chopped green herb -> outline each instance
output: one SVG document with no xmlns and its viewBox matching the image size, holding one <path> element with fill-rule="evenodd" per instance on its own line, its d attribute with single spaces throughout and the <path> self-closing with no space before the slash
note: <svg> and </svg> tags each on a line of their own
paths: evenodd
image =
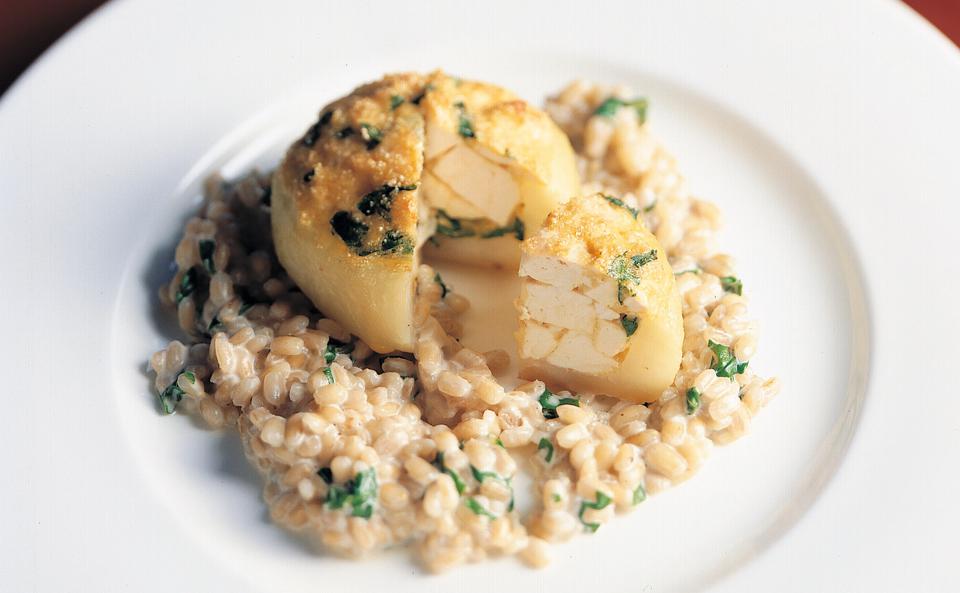
<svg viewBox="0 0 960 593">
<path fill-rule="evenodd" d="M 657 259 L 657 249 L 651 249 L 643 253 L 632 256 L 628 258 L 625 252 L 615 257 L 610 263 L 607 270 L 608 275 L 618 281 L 618 300 L 621 305 L 631 291 L 627 286 L 627 283 L 635 284 L 639 283 L 640 279 L 637 272 L 641 267 Z"/>
<path fill-rule="evenodd" d="M 634 219 L 637 219 L 639 212 L 636 208 L 631 207 L 621 200 L 615 197 L 605 195 L 604 198 L 613 205 L 625 209 L 632 215 Z"/>
<path fill-rule="evenodd" d="M 524 238 L 525 229 L 524 224 L 519 218 L 515 218 L 512 224 L 505 226 L 496 228 L 481 235 L 482 238 L 491 238 L 503 236 L 511 233 L 515 235 L 518 240 L 522 241 Z"/>
<path fill-rule="evenodd" d="M 445 298 L 450 291 L 440 276 L 439 272 L 437 272 L 434 277 L 434 281 L 441 287 L 441 298 Z"/>
<path fill-rule="evenodd" d="M 333 476 L 332 471 L 330 467 L 322 467 L 317 472 L 318 476 L 328 485 L 333 483 Z"/>
<path fill-rule="evenodd" d="M 323 369 L 323 372 L 326 378 L 327 378 L 328 384 L 332 384 L 336 382 L 333 372 L 331 367 L 328 366 Z"/>
<path fill-rule="evenodd" d="M 251 309 L 255 304 L 256 303 L 244 302 L 241 306 L 238 311 L 238 315 L 243 315 Z"/>
<path fill-rule="evenodd" d="M 189 371 L 184 371 L 178 375 L 168 387 L 158 394 L 158 398 L 163 414 L 169 414 L 173 413 L 179 403 L 182 399 L 185 393 L 179 386 L 177 382 L 180 376 L 185 376 L 190 383 L 196 384 L 196 377 L 194 373 Z"/>
<path fill-rule="evenodd" d="M 475 236 L 475 231 L 471 229 L 464 227 L 460 220 L 449 216 L 443 209 L 437 211 L 437 227 L 436 229 L 438 233 L 452 238 L 457 238 L 471 236 Z"/>
<path fill-rule="evenodd" d="M 625 332 L 627 337 L 631 336 L 635 333 L 637 329 L 639 324 L 639 320 L 637 316 L 631 316 L 624 314 L 620 314 L 620 322 Z"/>
<path fill-rule="evenodd" d="M 701 399 L 701 394 L 696 387 L 692 387 L 686 391 L 686 411 L 687 415 L 691 415 L 700 407 Z"/>
<path fill-rule="evenodd" d="M 335 137 L 339 139 L 347 138 L 355 133 L 355 130 L 351 127 L 347 127 L 343 128 L 335 133 Z"/>
<path fill-rule="evenodd" d="M 578 399 L 574 398 L 561 398 L 554 394 L 547 388 L 545 387 L 543 392 L 538 399 L 542 409 L 543 416 L 547 419 L 557 418 L 557 408 L 562 405 L 571 405 L 579 407 L 580 403 Z"/>
<path fill-rule="evenodd" d="M 378 486 L 375 469 L 370 468 L 357 473 L 354 479 L 349 481 L 342 486 L 333 484 L 329 486 L 326 502 L 329 507 L 336 510 L 348 505 L 352 508 L 350 515 L 369 519 L 372 515 L 377 498 Z"/>
<path fill-rule="evenodd" d="M 601 510 L 610 504 L 611 500 L 607 495 L 600 491 L 596 491 L 596 502 L 582 501 L 578 516 L 580 520 L 589 532 L 596 532 L 600 525 L 599 523 L 595 523 L 584 521 L 583 516 L 585 512 L 588 508 L 597 510 Z"/>
<path fill-rule="evenodd" d="M 545 460 L 548 463 L 552 462 L 552 460 L 554 453 L 554 447 L 550 440 L 545 437 L 540 439 L 537 449 L 538 451 L 546 449 Z"/>
<path fill-rule="evenodd" d="M 475 499 L 475 498 L 471 497 L 467 498 L 465 504 L 474 514 L 479 515 L 485 516 L 492 520 L 497 517 L 487 510 Z"/>
<path fill-rule="evenodd" d="M 423 98 L 425 97 L 426 93 L 434 89 L 435 88 L 432 83 L 428 83 L 421 92 L 421 93 L 411 99 L 411 103 L 415 105 L 419 105 Z"/>
<path fill-rule="evenodd" d="M 553 493 L 552 496 L 553 501 L 555 502 L 559 502 L 563 499 L 562 498 L 559 494 L 555 493 Z"/>
<path fill-rule="evenodd" d="M 363 214 L 367 215 L 378 214 L 387 220 L 391 220 L 391 213 L 392 203 L 394 199 L 399 192 L 416 190 L 418 186 L 416 184 L 399 186 L 385 185 L 364 195 L 359 202 L 357 207 Z"/>
<path fill-rule="evenodd" d="M 354 344 L 349 342 L 341 342 L 331 337 L 328 341 L 327 345 L 324 351 L 324 359 L 327 365 L 331 364 L 339 353 L 350 354 L 354 349 Z"/>
<path fill-rule="evenodd" d="M 465 138 L 475 138 L 475 133 L 470 119 L 466 112 L 465 106 L 463 102 L 454 102 L 454 107 L 458 109 L 459 114 L 458 121 L 458 133 Z"/>
<path fill-rule="evenodd" d="M 413 241 L 406 235 L 397 230 L 391 229 L 385 233 L 381 242 L 380 249 L 380 253 L 390 253 L 411 254 L 414 250 Z"/>
<path fill-rule="evenodd" d="M 474 478 L 478 483 L 482 483 L 486 478 L 492 478 L 494 479 L 503 480 L 499 475 L 494 472 L 482 471 L 472 465 L 470 465 L 471 472 Z"/>
<path fill-rule="evenodd" d="M 439 452 L 434 460 L 433 465 L 440 471 L 450 476 L 454 483 L 458 494 L 463 494 L 466 488 L 466 486 L 464 482 L 457 472 L 451 468 L 447 467 L 444 462 L 444 452 Z"/>
<path fill-rule="evenodd" d="M 218 315 L 215 315 L 207 327 L 207 334 L 213 335 L 216 331 L 225 329 L 225 325 L 220 321 Z"/>
<path fill-rule="evenodd" d="M 403 97 L 396 95 L 391 95 L 390 100 L 390 110 L 394 110 L 401 105 L 404 101 Z"/>
<path fill-rule="evenodd" d="M 181 301 L 189 296 L 196 290 L 197 278 L 197 267 L 195 266 L 188 269 L 181 279 L 179 288 L 175 296 L 175 301 L 178 306 Z"/>
<path fill-rule="evenodd" d="M 701 274 L 702 270 L 698 267 L 688 269 L 677 272 L 674 273 L 675 277 L 680 275 L 689 273 L 696 274 Z"/>
<path fill-rule="evenodd" d="M 215 242 L 212 240 L 200 240 L 198 243 L 198 249 L 201 261 L 204 267 L 208 272 L 210 274 L 214 274 L 216 270 L 213 259 L 215 248 Z"/>
<path fill-rule="evenodd" d="M 638 98 L 631 100 L 625 100 L 614 97 L 609 97 L 594 111 L 594 115 L 605 117 L 613 117 L 619 108 L 627 106 L 631 107 L 636 111 L 638 118 L 638 122 L 642 125 L 645 121 L 648 102 L 645 98 Z"/>
<path fill-rule="evenodd" d="M 711 367 L 715 370 L 718 377 L 723 377 L 732 378 L 734 375 L 741 374 L 745 371 L 748 365 L 748 361 L 740 362 L 734 355 L 728 346 L 709 340 L 708 345 L 713 352 L 714 356 L 714 361 Z"/>
<path fill-rule="evenodd" d="M 742 290 L 743 288 L 742 281 L 736 277 L 732 276 L 726 276 L 720 278 L 723 290 L 726 292 L 738 295 L 742 295 Z"/>
<path fill-rule="evenodd" d="M 655 198 L 652 202 L 643 208 L 643 212 L 646 213 L 652 211 L 655 207 L 657 203 L 658 202 Z"/>
<path fill-rule="evenodd" d="M 375 126 L 367 123 L 361 123 L 361 135 L 365 142 L 367 150 L 371 150 L 380 144 L 383 138 L 383 134 L 381 130 Z"/>
<path fill-rule="evenodd" d="M 503 442 L 500 438 L 498 438 L 494 440 L 495 444 L 504 449 L 506 449 L 506 448 Z"/>
<path fill-rule="evenodd" d="M 647 496 L 644 486 L 641 484 L 633 491 L 633 497 L 632 501 L 633 505 L 637 505 L 646 500 Z"/>
<path fill-rule="evenodd" d="M 334 231 L 343 241 L 347 246 L 356 250 L 360 248 L 365 237 L 369 229 L 368 225 L 354 218 L 353 215 L 346 211 L 338 211 L 331 219 L 331 225 Z"/>
</svg>

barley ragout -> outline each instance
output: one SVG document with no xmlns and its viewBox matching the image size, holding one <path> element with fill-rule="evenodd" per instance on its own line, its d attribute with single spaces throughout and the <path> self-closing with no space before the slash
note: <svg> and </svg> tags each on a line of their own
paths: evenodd
<svg viewBox="0 0 960 593">
<path fill-rule="evenodd" d="M 690 196 L 673 158 L 651 134 L 646 123 L 646 103 L 627 89 L 576 81 L 548 100 L 546 110 L 569 137 L 576 151 L 585 193 L 602 192 L 639 214 L 667 252 L 682 299 L 684 336 L 681 366 L 672 385 L 652 404 L 636 404 L 589 393 L 552 392 L 539 380 L 506 390 L 494 376 L 510 362 L 505 351 L 475 352 L 459 344 L 463 329 L 458 318 L 470 304 L 426 264 L 419 268 L 415 320 L 419 328 L 414 355 L 381 356 L 318 312 L 284 273 L 273 250 L 270 226 L 270 175 L 254 172 L 232 183 L 211 177 L 200 212 L 188 221 L 175 253 L 176 275 L 160 292 L 161 302 L 175 311 L 190 345 L 175 341 L 150 359 L 161 409 L 199 414 L 210 427 L 239 430 L 246 454 L 265 479 L 263 495 L 274 521 L 337 553 L 355 558 L 395 544 L 410 544 L 428 570 L 441 571 L 461 563 L 514 554 L 534 568 L 549 563 L 549 544 L 594 531 L 618 514 L 632 511 L 647 498 L 693 476 L 715 444 L 727 444 L 746 433 L 755 414 L 779 391 L 778 380 L 757 375 L 749 363 L 758 348 L 755 327 L 731 257 L 714 249 L 720 214 L 715 205 Z M 527 514 L 514 507 L 517 472 L 533 476 L 534 508 Z"/>
</svg>

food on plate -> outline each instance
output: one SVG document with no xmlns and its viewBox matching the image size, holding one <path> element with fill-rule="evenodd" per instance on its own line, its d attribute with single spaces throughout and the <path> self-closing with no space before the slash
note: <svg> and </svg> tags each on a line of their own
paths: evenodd
<svg viewBox="0 0 960 593">
<path fill-rule="evenodd" d="M 523 241 L 519 274 L 524 278 L 517 305 L 520 315 L 517 337 L 522 376 L 572 390 L 602 393 L 633 401 L 654 401 L 672 383 L 680 363 L 683 332 L 681 306 L 672 269 L 662 247 L 637 216 L 639 212 L 615 197 L 596 194 L 568 201 L 552 212 L 539 232 Z"/>
<path fill-rule="evenodd" d="M 626 89 L 576 81 L 548 100 L 545 110 L 555 123 L 498 88 L 433 74 L 388 76 L 332 104 L 294 145 L 275 173 L 252 172 L 236 180 L 209 179 L 200 211 L 187 221 L 175 252 L 176 274 L 159 292 L 189 339 L 173 342 L 150 358 L 161 412 L 193 413 L 211 427 L 237 429 L 247 456 L 264 478 L 263 497 L 273 521 L 336 554 L 358 557 L 405 544 L 431 572 L 498 556 L 515 556 L 534 568 L 548 564 L 551 543 L 592 532 L 695 473 L 715 447 L 740 438 L 780 385 L 756 371 L 757 334 L 748 310 L 749 285 L 737 275 L 732 258 L 714 247 L 720 215 L 717 207 L 690 194 L 674 160 L 648 129 L 646 101 Z M 473 314 L 468 296 L 417 255 L 438 238 L 443 253 L 476 274 L 467 261 L 495 261 L 508 251 L 519 266 L 523 238 L 522 295 L 494 288 L 478 298 L 519 299 L 524 380 L 511 376 L 509 351 L 471 349 L 463 321 Z M 473 232 L 477 250 L 457 249 L 458 238 L 435 231 L 440 226 Z M 516 161 L 498 163 L 519 189 L 515 192 L 500 172 L 478 173 L 509 149 Z M 481 242 L 503 238 L 504 253 L 495 254 Z M 528 121 L 512 129 L 501 122 L 520 113 Z M 459 132 L 463 114 L 475 136 Z M 517 269 L 507 266 L 501 276 L 515 281 Z M 581 356 L 569 357 L 568 333 Z M 575 172 L 564 162 L 572 146 Z M 500 227 L 503 236 L 482 239 Z"/>
<path fill-rule="evenodd" d="M 324 108 L 302 138 L 293 143 L 272 181 L 273 232 L 279 260 L 306 295 L 322 310 L 379 352 L 412 351 L 415 337 L 414 311 L 415 279 L 421 245 L 429 239 L 436 245 L 432 252 L 454 260 L 515 267 L 523 234 L 537 230 L 550 209 L 579 192 L 579 179 L 569 140 L 546 115 L 504 89 L 485 83 L 459 80 L 439 72 L 428 75 L 406 74 L 389 76 L 364 86 Z"/>
</svg>

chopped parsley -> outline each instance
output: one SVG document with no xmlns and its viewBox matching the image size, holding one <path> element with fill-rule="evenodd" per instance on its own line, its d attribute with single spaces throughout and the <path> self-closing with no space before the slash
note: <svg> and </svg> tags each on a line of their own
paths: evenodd
<svg viewBox="0 0 960 593">
<path fill-rule="evenodd" d="M 319 120 L 308 129 L 303 139 L 303 144 L 308 147 L 312 147 L 316 142 L 318 138 L 322 127 L 330 122 L 333 114 L 332 112 L 326 112 L 320 116 Z"/>
<path fill-rule="evenodd" d="M 742 295 L 743 284 L 741 280 L 733 276 L 720 277 L 722 287 L 725 292 L 732 293 L 738 295 Z"/>
<path fill-rule="evenodd" d="M 657 204 L 657 199 L 654 199 L 652 202 L 643 208 L 643 212 L 645 213 L 649 212 L 653 210 Z"/>
<path fill-rule="evenodd" d="M 383 132 L 377 127 L 367 123 L 361 123 L 361 135 L 365 142 L 367 150 L 371 150 L 380 144 L 383 138 Z"/>
<path fill-rule="evenodd" d="M 339 509 L 347 506 L 351 508 L 351 515 L 368 519 L 372 516 L 378 492 L 378 486 L 375 469 L 370 468 L 357 473 L 356 477 L 342 486 L 335 484 L 330 485 L 327 493 L 326 504 L 332 509 Z"/>
<path fill-rule="evenodd" d="M 632 501 L 633 505 L 639 504 L 647 499 L 647 494 L 642 484 L 640 484 L 634 491 Z"/>
<path fill-rule="evenodd" d="M 445 298 L 450 291 L 450 290 L 444 282 L 438 271 L 436 272 L 434 278 L 434 282 L 440 286 L 441 290 L 441 298 Z"/>
<path fill-rule="evenodd" d="M 635 333 L 637 329 L 639 324 L 639 320 L 637 316 L 631 316 L 624 314 L 620 314 L 620 322 L 625 332 L 627 337 L 631 336 Z"/>
<path fill-rule="evenodd" d="M 417 184 L 396 186 L 392 185 L 384 185 L 364 195 L 358 203 L 357 207 L 363 214 L 367 215 L 378 214 L 387 220 L 391 220 L 391 214 L 392 202 L 398 193 L 404 191 L 412 191 L 418 188 Z"/>
<path fill-rule="evenodd" d="M 446 466 L 444 462 L 444 452 L 439 452 L 434 460 L 433 465 L 440 471 L 450 476 L 454 483 L 458 494 L 463 494 L 466 488 L 465 483 L 456 471 Z"/>
<path fill-rule="evenodd" d="M 697 266 L 695 266 L 695 267 L 684 270 L 677 272 L 674 273 L 675 276 L 677 276 L 688 273 L 697 274 L 701 274 L 702 270 Z"/>
<path fill-rule="evenodd" d="M 491 238 L 503 236 L 511 233 L 515 235 L 518 240 L 522 241 L 524 238 L 525 229 L 524 224 L 519 218 L 515 218 L 512 224 L 495 228 L 481 235 L 482 238 Z"/>
<path fill-rule="evenodd" d="M 557 493 L 553 493 L 552 496 L 553 501 L 556 502 L 560 502 L 562 499 L 561 495 Z"/>
<path fill-rule="evenodd" d="M 486 509 L 475 499 L 475 498 L 471 497 L 466 499 L 465 504 L 474 514 L 488 517 L 490 519 L 496 519 L 496 516 Z"/>
<path fill-rule="evenodd" d="M 177 405 L 182 399 L 185 393 L 179 386 L 177 382 L 180 376 L 185 376 L 191 384 L 196 384 L 196 377 L 194 373 L 190 371 L 182 371 L 168 387 L 158 394 L 158 399 L 163 413 L 167 415 L 173 413 Z"/>
<path fill-rule="evenodd" d="M 182 276 L 178 290 L 175 296 L 175 302 L 178 304 L 196 291 L 197 281 L 197 267 L 192 267 Z"/>
<path fill-rule="evenodd" d="M 540 439 L 538 444 L 537 451 L 546 449 L 545 460 L 548 463 L 552 462 L 552 460 L 554 453 L 554 447 L 550 440 L 545 437 Z"/>
<path fill-rule="evenodd" d="M 343 241 L 347 246 L 355 249 L 359 249 L 369 229 L 368 225 L 356 219 L 353 215 L 346 211 L 338 211 L 331 219 L 330 223 L 334 231 Z"/>
<path fill-rule="evenodd" d="M 496 445 L 504 449 L 506 449 L 506 448 L 502 440 L 498 437 L 494 441 Z"/>
<path fill-rule="evenodd" d="M 198 242 L 198 249 L 201 261 L 205 269 L 206 269 L 210 275 L 215 273 L 215 267 L 213 259 L 215 248 L 215 243 L 213 240 L 205 239 Z"/>
<path fill-rule="evenodd" d="M 341 342 L 331 337 L 328 341 L 327 345 L 324 351 L 324 359 L 327 365 L 331 364 L 339 353 L 350 354 L 354 349 L 354 344 L 349 342 Z"/>
<path fill-rule="evenodd" d="M 466 112 L 465 104 L 460 100 L 459 102 L 454 103 L 454 107 L 458 110 L 459 114 L 458 119 L 458 133 L 465 138 L 475 138 L 476 136 L 475 132 L 472 126 L 472 122 Z"/>
<path fill-rule="evenodd" d="M 601 510 L 610 504 L 611 498 L 602 492 L 597 490 L 596 495 L 596 502 L 586 501 L 582 501 L 578 516 L 580 520 L 589 532 L 596 532 L 600 525 L 599 523 L 588 522 L 583 519 L 583 515 L 588 508 L 590 509 Z"/>
<path fill-rule="evenodd" d="M 210 336 L 217 331 L 223 331 L 226 327 L 220 320 L 218 315 L 215 315 L 207 327 L 207 332 Z"/>
<path fill-rule="evenodd" d="M 491 478 L 503 482 L 510 490 L 511 494 L 511 498 L 507 508 L 508 513 L 514 509 L 514 501 L 513 490 L 510 478 L 505 478 L 494 472 L 482 471 L 472 465 L 470 465 L 472 475 L 477 482 L 482 484 L 486 478 Z"/>
<path fill-rule="evenodd" d="M 437 225 L 436 229 L 438 233 L 453 238 L 457 238 L 471 236 L 475 236 L 475 231 L 464 226 L 460 220 L 449 216 L 443 209 L 437 211 Z"/>
<path fill-rule="evenodd" d="M 553 419 L 558 417 L 557 408 L 562 405 L 571 405 L 579 407 L 580 403 L 578 399 L 574 398 L 561 398 L 551 392 L 548 388 L 544 387 L 544 390 L 540 396 L 539 400 L 544 418 L 549 419 Z"/>
<path fill-rule="evenodd" d="M 696 387 L 692 387 L 686 391 L 686 411 L 687 415 L 691 415 L 700 407 L 701 399 L 701 394 Z"/>
<path fill-rule="evenodd" d="M 608 275 L 618 281 L 618 301 L 621 305 L 630 291 L 626 283 L 636 284 L 640 282 L 640 278 L 637 272 L 641 267 L 657 259 L 657 249 L 651 249 L 645 252 L 627 258 L 626 252 L 615 257 L 608 266 L 607 271 Z"/>
<path fill-rule="evenodd" d="M 255 303 L 248 302 L 244 302 L 240 307 L 238 311 L 238 315 L 243 315 L 251 309 L 255 304 Z"/>
<path fill-rule="evenodd" d="M 323 372 L 326 378 L 327 378 L 328 384 L 332 384 L 336 382 L 335 377 L 333 373 L 332 368 L 328 366 L 323 369 Z"/>
<path fill-rule="evenodd" d="M 411 254 L 414 250 L 413 242 L 408 236 L 397 230 L 391 229 L 385 233 L 381 242 L 380 249 L 380 253 L 390 253 Z"/>
<path fill-rule="evenodd" d="M 631 214 L 634 219 L 637 219 L 639 214 L 639 210 L 628 205 L 620 199 L 612 196 L 605 196 L 604 197 L 607 201 L 613 205 L 627 210 Z"/>
<path fill-rule="evenodd" d="M 332 471 L 330 467 L 322 467 L 317 472 L 318 476 L 328 485 L 333 483 L 333 476 Z"/>
<path fill-rule="evenodd" d="M 708 345 L 713 352 L 714 356 L 714 360 L 711 367 L 715 370 L 718 377 L 723 377 L 732 378 L 734 375 L 741 374 L 745 371 L 748 365 L 748 361 L 740 362 L 734 355 L 728 346 L 709 340 Z"/>
<path fill-rule="evenodd" d="M 401 105 L 404 101 L 403 97 L 396 95 L 391 95 L 390 100 L 390 110 L 394 110 Z"/>
<path fill-rule="evenodd" d="M 339 139 L 347 138 L 355 133 L 355 130 L 351 127 L 348 126 L 343 128 L 335 133 L 335 137 Z"/>
<path fill-rule="evenodd" d="M 620 107 L 632 107 L 636 112 L 638 117 L 638 121 L 641 125 L 645 122 L 648 103 L 646 98 L 638 98 L 631 100 L 625 100 L 614 97 L 610 97 L 600 104 L 594 112 L 594 115 L 605 117 L 613 117 Z"/>
</svg>

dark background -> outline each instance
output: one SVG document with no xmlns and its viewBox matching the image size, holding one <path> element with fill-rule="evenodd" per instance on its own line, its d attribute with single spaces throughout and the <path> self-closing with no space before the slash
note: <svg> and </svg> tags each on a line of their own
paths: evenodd
<svg viewBox="0 0 960 593">
<path fill-rule="evenodd" d="M 103 0 L 0 0 L 0 95 L 4 92 L 34 60 L 72 26 L 103 3 Z M 939 28 L 956 44 L 960 46 L 960 0 L 906 0 L 908 4 Z"/>
</svg>

